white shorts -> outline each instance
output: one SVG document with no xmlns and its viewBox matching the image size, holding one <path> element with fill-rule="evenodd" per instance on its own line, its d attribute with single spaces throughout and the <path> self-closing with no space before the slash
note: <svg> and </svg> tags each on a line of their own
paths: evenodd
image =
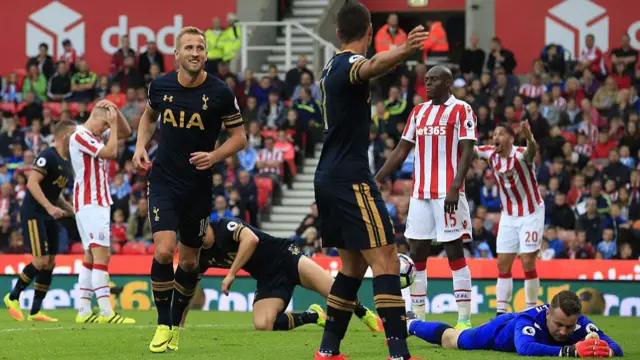
<svg viewBox="0 0 640 360">
<path fill-rule="evenodd" d="M 84 249 L 86 250 L 92 247 L 100 246 L 109 247 L 110 245 L 110 208 L 96 205 L 86 205 L 79 210 L 76 214 L 76 220 L 77 226 Z"/>
<path fill-rule="evenodd" d="M 496 244 L 496 249 L 497 253 L 532 253 L 540 250 L 544 230 L 545 210 L 542 208 L 531 214 L 523 216 L 512 216 L 502 213 L 500 218 Z"/>
<path fill-rule="evenodd" d="M 444 209 L 445 198 L 433 199 L 424 199 L 410 198 L 410 201 L 404 236 L 409 239 L 420 240 L 436 240 L 439 242 L 448 242 L 456 240 L 462 237 L 466 241 L 471 241 L 472 231 L 472 227 L 468 203 L 465 195 L 461 193 L 459 197 L 458 208 L 456 212 L 452 214 L 445 214 Z"/>
</svg>

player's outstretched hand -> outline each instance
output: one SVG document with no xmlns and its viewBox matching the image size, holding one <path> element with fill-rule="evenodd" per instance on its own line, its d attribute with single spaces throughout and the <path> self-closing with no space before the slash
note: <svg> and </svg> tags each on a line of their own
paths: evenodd
<svg viewBox="0 0 640 360">
<path fill-rule="evenodd" d="M 201 170 L 205 170 L 210 168 L 219 160 L 217 160 L 214 152 L 195 152 L 191 154 L 190 163 L 196 166 L 196 169 Z"/>
<path fill-rule="evenodd" d="M 140 170 L 149 170 L 149 169 L 151 165 L 148 154 L 145 148 L 143 146 L 142 148 L 136 147 L 136 149 L 132 161 L 133 159 L 133 164 L 135 169 Z"/>
<path fill-rule="evenodd" d="M 452 187 L 450 187 L 447 192 L 446 195 L 444 205 L 444 210 L 446 214 L 451 214 L 456 212 L 454 211 L 457 211 L 459 199 L 459 189 Z"/>
<path fill-rule="evenodd" d="M 416 26 L 409 34 L 405 46 L 407 51 L 411 52 L 422 49 L 423 43 L 429 36 L 429 32 L 425 30 L 423 25 Z"/>
<path fill-rule="evenodd" d="M 231 286 L 235 280 L 235 275 L 229 274 L 227 274 L 227 275 L 222 282 L 222 285 L 221 290 L 224 295 L 229 295 L 229 292 L 231 288 Z"/>
<path fill-rule="evenodd" d="M 527 119 L 525 121 L 521 123 L 521 132 L 524 137 L 528 140 L 534 139 L 533 138 L 533 136 L 530 125 Z"/>
<path fill-rule="evenodd" d="M 577 342 L 575 346 L 576 350 L 578 356 L 582 358 L 594 358 L 609 357 L 611 354 L 611 350 L 607 342 L 599 339 L 593 338 Z"/>
<path fill-rule="evenodd" d="M 53 206 L 49 207 L 46 209 L 49 214 L 50 215 L 54 218 L 57 219 L 65 216 L 66 214 L 64 210 L 56 206 L 51 205 Z"/>
</svg>

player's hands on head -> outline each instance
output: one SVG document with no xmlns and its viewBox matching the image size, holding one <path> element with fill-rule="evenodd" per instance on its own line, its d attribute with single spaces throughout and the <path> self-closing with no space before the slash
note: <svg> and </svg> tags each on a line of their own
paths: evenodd
<svg viewBox="0 0 640 360">
<path fill-rule="evenodd" d="M 459 199 L 459 189 L 455 187 L 451 186 L 448 190 L 446 194 L 444 205 L 444 209 L 445 213 L 451 214 L 456 212 L 457 211 Z"/>
<path fill-rule="evenodd" d="M 423 46 L 423 42 L 428 38 L 429 32 L 425 30 L 423 26 L 419 25 L 414 28 L 408 35 L 407 42 L 405 43 L 405 47 L 407 51 L 412 52 L 416 50 L 421 50 Z"/>
<path fill-rule="evenodd" d="M 144 147 L 136 147 L 136 149 L 134 153 L 132 161 L 134 166 L 137 170 L 149 170 L 151 163 L 149 159 L 148 153 Z"/>
<path fill-rule="evenodd" d="M 231 286 L 235 280 L 235 275 L 228 273 L 222 282 L 221 289 L 221 290 L 224 295 L 229 295 L 229 292 L 231 288 Z"/>
<path fill-rule="evenodd" d="M 584 358 L 594 358 L 611 357 L 612 352 L 607 342 L 596 338 L 591 338 L 584 340 L 580 341 L 575 344 L 575 353 L 577 357 Z"/>
<path fill-rule="evenodd" d="M 46 208 L 46 209 L 49 214 L 50 215 L 56 219 L 66 216 L 66 212 L 62 209 L 56 206 L 52 205 L 51 206 Z"/>
<path fill-rule="evenodd" d="M 110 100 L 105 99 L 98 101 L 95 105 L 95 107 L 104 108 L 115 107 L 116 105 L 112 102 Z"/>
<path fill-rule="evenodd" d="M 212 167 L 216 163 L 222 159 L 218 159 L 215 152 L 197 152 L 191 153 L 190 163 L 196 166 L 196 170 L 206 170 Z"/>
<path fill-rule="evenodd" d="M 115 126 L 113 125 L 117 124 L 118 116 L 117 112 L 114 107 L 110 106 L 108 106 L 107 108 L 106 106 L 107 116 L 107 123 L 111 126 Z"/>
</svg>

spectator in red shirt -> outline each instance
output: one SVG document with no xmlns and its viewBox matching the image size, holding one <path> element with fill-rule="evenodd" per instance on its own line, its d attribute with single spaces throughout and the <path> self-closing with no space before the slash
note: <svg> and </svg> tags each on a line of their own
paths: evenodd
<svg viewBox="0 0 640 360">
<path fill-rule="evenodd" d="M 518 95 L 516 96 L 515 96 L 513 100 L 514 112 L 515 118 L 519 119 L 523 118 L 526 111 L 526 110 L 522 96 Z"/>
<path fill-rule="evenodd" d="M 115 82 L 111 85 L 110 90 L 110 92 L 106 97 L 105 99 L 110 101 L 114 103 L 118 108 L 121 108 L 126 102 L 126 98 L 125 94 L 121 91 L 121 87 L 119 83 Z"/>
<path fill-rule="evenodd" d="M 111 226 L 111 240 L 112 242 L 121 244 L 127 241 L 126 235 L 127 227 L 125 223 L 124 212 L 120 209 L 115 209 L 113 216 L 113 222 Z"/>
<path fill-rule="evenodd" d="M 597 78 L 604 77 L 606 74 L 606 70 L 604 65 L 603 52 L 599 47 L 595 45 L 595 38 L 593 34 L 588 34 L 585 38 L 585 42 L 586 48 L 583 49 L 580 54 L 578 63 L 575 68 L 576 72 L 580 72 L 587 68 L 591 70 Z"/>
<path fill-rule="evenodd" d="M 136 55 L 134 50 L 130 48 L 129 36 L 125 34 L 121 36 L 120 42 L 121 46 L 112 56 L 111 65 L 111 73 L 116 74 L 124 69 L 124 60 L 128 57 L 134 57 L 134 64 Z"/>
<path fill-rule="evenodd" d="M 623 62 L 618 62 L 612 66 L 612 72 L 611 76 L 615 81 L 617 83 L 618 89 L 628 89 L 632 84 L 632 79 L 630 75 L 626 70 L 626 66 Z"/>
<path fill-rule="evenodd" d="M 75 73 L 76 69 L 75 67 L 75 63 L 77 59 L 77 52 L 73 47 L 71 42 L 69 39 L 65 39 L 62 43 L 64 52 L 59 56 L 59 61 L 63 61 L 67 63 L 67 67 L 71 73 Z"/>
<path fill-rule="evenodd" d="M 576 205 L 577 201 L 583 194 L 587 192 L 587 189 L 585 185 L 585 180 L 584 175 L 580 174 L 576 174 L 573 179 L 573 183 L 567 195 L 567 203 L 572 206 Z"/>
<path fill-rule="evenodd" d="M 592 158 L 594 160 L 600 159 L 605 161 L 610 151 L 616 148 L 617 144 L 615 140 L 610 139 L 608 129 L 602 128 L 599 132 L 598 137 L 598 141 L 593 149 Z"/>
</svg>

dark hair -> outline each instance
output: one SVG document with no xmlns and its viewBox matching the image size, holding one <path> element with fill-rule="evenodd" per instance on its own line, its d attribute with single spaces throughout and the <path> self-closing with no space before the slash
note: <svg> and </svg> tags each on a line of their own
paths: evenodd
<svg viewBox="0 0 640 360">
<path fill-rule="evenodd" d="M 39 48 L 44 47 L 47 51 L 49 48 L 48 44 L 43 42 L 44 43 L 40 43 L 39 46 Z"/>
<path fill-rule="evenodd" d="M 498 125 L 497 123 L 495 129 L 499 128 L 503 128 L 510 136 L 515 137 L 515 133 L 512 127 L 504 123 L 499 123 Z"/>
<path fill-rule="evenodd" d="M 568 290 L 564 290 L 555 295 L 552 299 L 550 303 L 550 308 L 555 309 L 560 308 L 566 316 L 578 315 L 582 312 L 582 305 L 579 297 L 573 292 Z"/>
<path fill-rule="evenodd" d="M 346 0 L 343 6 L 338 11 L 336 15 L 336 21 L 340 39 L 344 44 L 352 41 L 361 39 L 366 33 L 371 22 L 371 16 L 369 11 L 365 6 L 354 0 Z"/>
<path fill-rule="evenodd" d="M 64 39 L 62 43 L 63 46 L 70 45 L 71 45 L 71 41 L 68 39 Z"/>
<path fill-rule="evenodd" d="M 501 44 L 501 39 L 498 37 L 494 37 L 490 40 L 499 44 Z"/>
</svg>

